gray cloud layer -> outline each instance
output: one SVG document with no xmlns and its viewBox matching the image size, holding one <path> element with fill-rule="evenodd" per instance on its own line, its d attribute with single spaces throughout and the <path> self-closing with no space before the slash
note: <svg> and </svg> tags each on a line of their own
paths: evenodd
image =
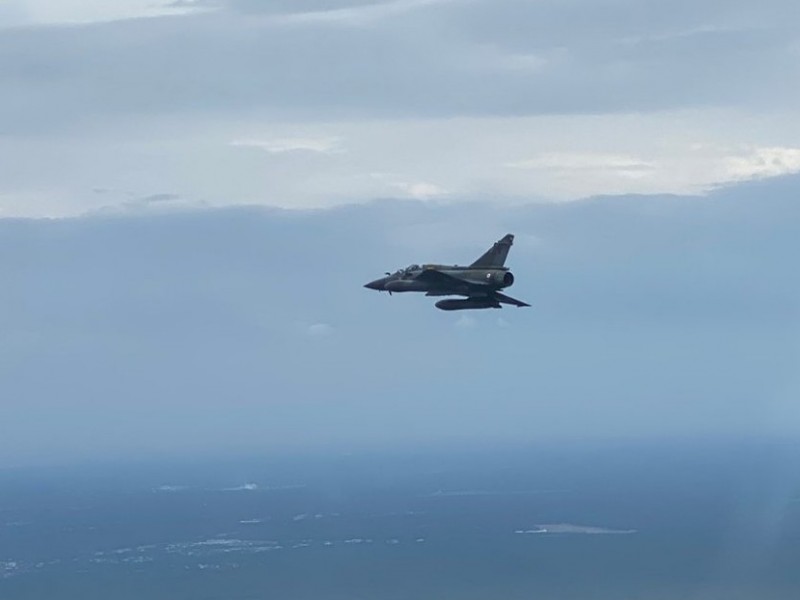
<svg viewBox="0 0 800 600">
<path fill-rule="evenodd" d="M 75 27 L 0 29 L 0 132 L 24 132 L 124 115 L 145 115 L 251 110 L 313 119 L 353 116 L 523 115 L 553 113 L 634 111 L 703 106 L 795 106 L 798 100 L 798 42 L 794 3 L 784 0 L 754 7 L 750 2 L 708 2 L 704 3 L 580 2 L 412 2 L 403 0 L 367 6 L 359 3 L 324 12 L 316 3 L 271 3 L 229 2 L 213 13 L 155 19 L 132 20 Z"/>
<path fill-rule="evenodd" d="M 93 6 L 73 0 L 14 0 L 0 17 L 0 216 L 73 216 L 105 205 L 126 206 L 132 199 L 168 191 L 187 202 L 223 205 L 270 203 L 286 207 L 322 207 L 383 197 L 570 199 L 606 193 L 694 193 L 722 183 L 800 170 L 797 130 L 799 29 L 792 1 L 659 3 L 628 0 L 541 1 L 433 0 L 258 2 L 250 0 L 161 1 L 131 0 Z"/>
<path fill-rule="evenodd" d="M 239 209 L 61 220 L 0 220 L 0 276 L 3 282 L 0 353 L 0 416 L 4 425 L 0 449 L 3 464 L 86 455 L 243 449 L 285 444 L 406 442 L 457 438 L 519 440 L 577 436 L 773 434 L 800 431 L 796 402 L 800 292 L 793 264 L 798 252 L 797 176 L 731 187 L 706 197 L 609 197 L 567 205 L 540 205 L 501 209 L 483 204 L 443 207 L 419 203 L 380 203 L 315 212 Z M 429 298 L 381 295 L 360 287 L 370 277 L 414 261 L 469 261 L 506 230 L 518 235 L 510 260 L 518 279 L 512 293 L 533 303 L 533 308 L 450 315 L 435 310 Z"/>
</svg>

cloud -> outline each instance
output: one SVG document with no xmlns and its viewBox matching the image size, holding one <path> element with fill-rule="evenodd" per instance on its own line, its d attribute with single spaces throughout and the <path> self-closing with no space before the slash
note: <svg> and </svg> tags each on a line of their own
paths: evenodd
<svg viewBox="0 0 800 600">
<path fill-rule="evenodd" d="M 607 168 L 628 170 L 633 169 L 651 169 L 653 164 L 632 157 L 616 155 L 600 154 L 577 154 L 553 153 L 511 163 L 506 165 L 513 168 L 554 169 L 580 170 L 587 169 L 603 169 Z"/>
<path fill-rule="evenodd" d="M 540 56 L 533 54 L 508 54 L 500 58 L 494 66 L 501 69 L 529 71 L 538 71 L 548 64 L 548 60 Z"/>
<path fill-rule="evenodd" d="M 507 167 L 519 169 L 539 169 L 571 172 L 593 170 L 605 170 L 612 171 L 619 175 L 636 178 L 645 176 L 657 167 L 652 161 L 645 161 L 634 157 L 619 155 L 598 153 L 592 154 L 570 153 L 551 153 L 542 155 L 529 159 L 514 161 L 506 164 Z"/>
<path fill-rule="evenodd" d="M 255 491 L 259 489 L 258 484 L 254 483 L 246 483 L 241 485 L 233 487 L 225 488 L 221 491 Z"/>
<path fill-rule="evenodd" d="M 399 182 L 392 184 L 392 187 L 398 189 L 405 196 L 416 199 L 425 199 L 440 196 L 447 194 L 446 190 L 432 183 L 426 182 L 419 182 L 411 183 Z"/>
<path fill-rule="evenodd" d="M 476 318 L 471 316 L 467 314 L 461 314 L 454 324 L 454 327 L 460 330 L 468 330 L 473 329 L 477 326 L 477 322 Z"/>
<path fill-rule="evenodd" d="M 139 200 L 143 204 L 162 204 L 166 203 L 173 202 L 180 200 L 180 196 L 175 194 L 167 193 L 160 193 L 156 194 L 152 194 L 144 197 Z"/>
<path fill-rule="evenodd" d="M 363 27 L 381 20 L 400 17 L 411 12 L 433 6 L 454 2 L 457 0 L 385 0 L 376 2 L 370 2 L 339 8 L 331 8 L 302 12 L 293 12 L 285 14 L 277 18 L 277 22 L 289 24 L 324 25 L 346 26 L 351 27 L 356 26 Z"/>
<path fill-rule="evenodd" d="M 753 23 L 749 24 L 741 24 L 737 26 L 720 24 L 711 24 L 699 25 L 685 29 L 667 30 L 656 33 L 640 34 L 628 35 L 618 40 L 620 44 L 633 45 L 642 45 L 674 41 L 679 39 L 697 37 L 699 38 L 718 35 L 735 35 L 745 33 L 753 29 Z"/>
<path fill-rule="evenodd" d="M 334 333 L 334 329 L 331 325 L 324 323 L 316 323 L 309 326 L 306 331 L 307 335 L 314 337 L 328 337 Z"/>
<path fill-rule="evenodd" d="M 670 4 L 669 12 L 655 3 L 640 11 L 632 1 L 555 3 L 420 1 L 398 0 L 290 15 L 291 8 L 242 11 L 227 2 L 214 15 L 196 11 L 184 18 L 132 19 L 81 27 L 6 31 L 0 38 L 0 116 L 0 130 L 25 131 L 138 115 L 171 115 L 268 114 L 274 118 L 357 119 L 381 117 L 508 116 L 634 112 L 719 106 L 795 109 L 800 91 L 799 65 L 786 50 L 796 37 L 787 17 L 795 6 L 787 0 L 752 12 L 743 3 L 710 2 L 699 11 L 695 3 Z M 364 15 L 388 15 L 392 18 L 367 19 L 368 26 L 329 28 L 328 23 L 359 21 Z M 634 33 L 656 41 L 632 45 L 618 42 Z M 102 7 L 153 6 L 144 0 L 133 3 L 102 2 Z M 157 5 L 157 10 L 188 10 L 192 7 Z M 670 36 L 664 32 L 695 31 L 691 36 Z M 304 27 L 288 26 L 286 19 L 304 21 Z"/>
<path fill-rule="evenodd" d="M 800 148 L 784 147 L 764 147 L 753 149 L 745 155 L 731 156 L 725 159 L 725 168 L 728 174 L 727 180 L 737 180 L 755 178 L 772 177 L 800 172 Z"/>
<path fill-rule="evenodd" d="M 324 154 L 331 154 L 343 152 L 340 139 L 335 137 L 321 138 L 310 138 L 297 137 L 293 138 L 280 138 L 260 140 L 236 140 L 230 143 L 233 147 L 256 148 L 272 154 L 279 154 L 297 152 L 308 152 Z"/>
<path fill-rule="evenodd" d="M 497 202 L 574 199 L 597 194 L 646 193 L 696 193 L 726 182 L 792 171 L 793 157 L 750 156 L 747 151 L 720 148 L 793 148 L 799 136 L 800 74 L 792 1 L 773 0 L 759 6 L 742 0 L 660 4 L 610 0 L 565 2 L 394 0 L 388 2 L 300 0 L 239 0 L 160 2 L 125 0 L 118 2 L 32 0 L 46 21 L 81 17 L 83 25 L 5 28 L 0 33 L 0 187 L 3 215 L 69 216 L 165 190 L 207 205 L 253 204 L 316 208 L 396 197 L 454 201 L 493 199 Z M 130 195 L 98 199 L 91 188 L 123 189 Z M 127 18 L 149 12 L 190 11 L 179 17 Z M 0 9 L 15 21 L 26 5 Z M 369 177 L 376 172 L 394 174 L 384 179 Z M 691 150 L 699 142 L 708 150 Z"/>
<path fill-rule="evenodd" d="M 575 436 L 660 435 L 797 435 L 800 419 L 796 401 L 800 292 L 793 261 L 799 250 L 800 174 L 730 184 L 702 196 L 620 196 L 553 204 L 383 202 L 312 211 L 241 208 L 89 216 L 66 219 L 0 219 L 0 277 L 8 290 L 0 317 L 0 395 L 4 400 L 0 454 L 8 462 L 76 457 L 235 451 L 285 445 L 422 443 L 460 438 L 512 441 Z M 477 311 L 454 315 L 435 309 L 434 298 L 413 294 L 380 294 L 361 287 L 388 267 L 427 259 L 464 264 L 478 256 L 506 231 L 519 236 L 507 262 L 517 277 L 509 295 L 532 302 L 533 308 Z M 530 422 L 548 424 L 531 434 Z M 442 377 L 464 371 L 472 377 Z"/>
<path fill-rule="evenodd" d="M 164 6 L 170 8 L 186 9 L 207 8 L 220 8 L 223 4 L 225 0 L 172 0 L 167 2 Z"/>
<path fill-rule="evenodd" d="M 21 26 L 84 25 L 110 22 L 122 20 L 186 15 L 213 10 L 213 6 L 205 2 L 193 2 L 189 0 L 170 1 L 166 0 L 115 0 L 111 2 L 91 0 L 11 0 L 10 5 L 19 7 L 16 20 L 6 21 L 5 25 Z M 0 30 L 4 27 L 0 22 Z"/>
<path fill-rule="evenodd" d="M 0 183 L 1 205 L 7 216 L 66 216 L 130 201 L 166 190 L 186 200 L 209 206 L 256 204 L 286 208 L 317 208 L 373 201 L 377 198 L 408 198 L 432 201 L 509 203 L 573 200 L 592 195 L 635 193 L 704 193 L 725 182 L 740 181 L 754 168 L 741 169 L 741 159 L 753 160 L 760 148 L 792 149 L 793 138 L 800 137 L 800 120 L 787 113 L 758 117 L 724 111 L 694 111 L 648 115 L 623 114 L 561 117 L 377 120 L 349 122 L 283 123 L 268 121 L 252 124 L 248 119 L 207 123 L 157 120 L 127 127 L 28 137 L 0 136 L 0 163 L 6 167 Z M 96 187 L 116 191 L 102 196 L 91 192 Z M 231 139 L 252 146 L 232 146 Z M 780 164 L 791 165 L 788 152 Z"/>
<path fill-rule="evenodd" d="M 188 199 L 173 193 L 157 193 L 139 197 L 129 198 L 133 194 L 100 188 L 93 191 L 108 202 L 84 211 L 84 215 L 103 215 L 107 216 L 141 214 L 166 213 L 178 211 L 199 210 L 209 207 L 204 201 Z M 116 202 L 112 201 L 114 197 L 123 199 Z"/>
</svg>

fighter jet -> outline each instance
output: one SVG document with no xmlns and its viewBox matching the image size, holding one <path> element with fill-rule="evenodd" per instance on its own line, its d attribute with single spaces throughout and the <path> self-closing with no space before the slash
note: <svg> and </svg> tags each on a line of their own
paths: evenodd
<svg viewBox="0 0 800 600">
<path fill-rule="evenodd" d="M 502 303 L 526 308 L 530 305 L 499 292 L 514 283 L 514 276 L 504 264 L 514 239 L 513 234 L 507 234 L 469 266 L 429 264 L 420 265 L 414 264 L 363 285 L 368 289 L 390 292 L 424 292 L 426 296 L 462 296 L 466 299 L 445 299 L 434 303 L 437 308 L 448 311 L 470 309 L 501 308 Z"/>
</svg>

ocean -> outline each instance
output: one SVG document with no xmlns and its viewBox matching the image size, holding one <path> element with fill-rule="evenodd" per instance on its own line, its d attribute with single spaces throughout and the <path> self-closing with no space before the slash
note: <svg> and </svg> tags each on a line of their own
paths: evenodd
<svg viewBox="0 0 800 600">
<path fill-rule="evenodd" d="M 418 447 L 228 458 L 115 463 L 0 471 L 0 597 L 4 600 L 176 600 L 343 600 L 458 599 L 715 600 L 800 598 L 800 449 L 792 442 L 671 440 L 622 442 Z"/>
</svg>

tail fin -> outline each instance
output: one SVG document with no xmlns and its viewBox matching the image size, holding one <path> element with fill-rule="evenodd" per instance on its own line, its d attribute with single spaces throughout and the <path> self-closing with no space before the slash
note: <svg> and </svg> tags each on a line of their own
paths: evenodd
<svg viewBox="0 0 800 600">
<path fill-rule="evenodd" d="M 514 235 L 508 234 L 497 242 L 479 258 L 469 266 L 480 268 L 496 268 L 504 266 L 508 253 L 513 243 Z"/>
</svg>

